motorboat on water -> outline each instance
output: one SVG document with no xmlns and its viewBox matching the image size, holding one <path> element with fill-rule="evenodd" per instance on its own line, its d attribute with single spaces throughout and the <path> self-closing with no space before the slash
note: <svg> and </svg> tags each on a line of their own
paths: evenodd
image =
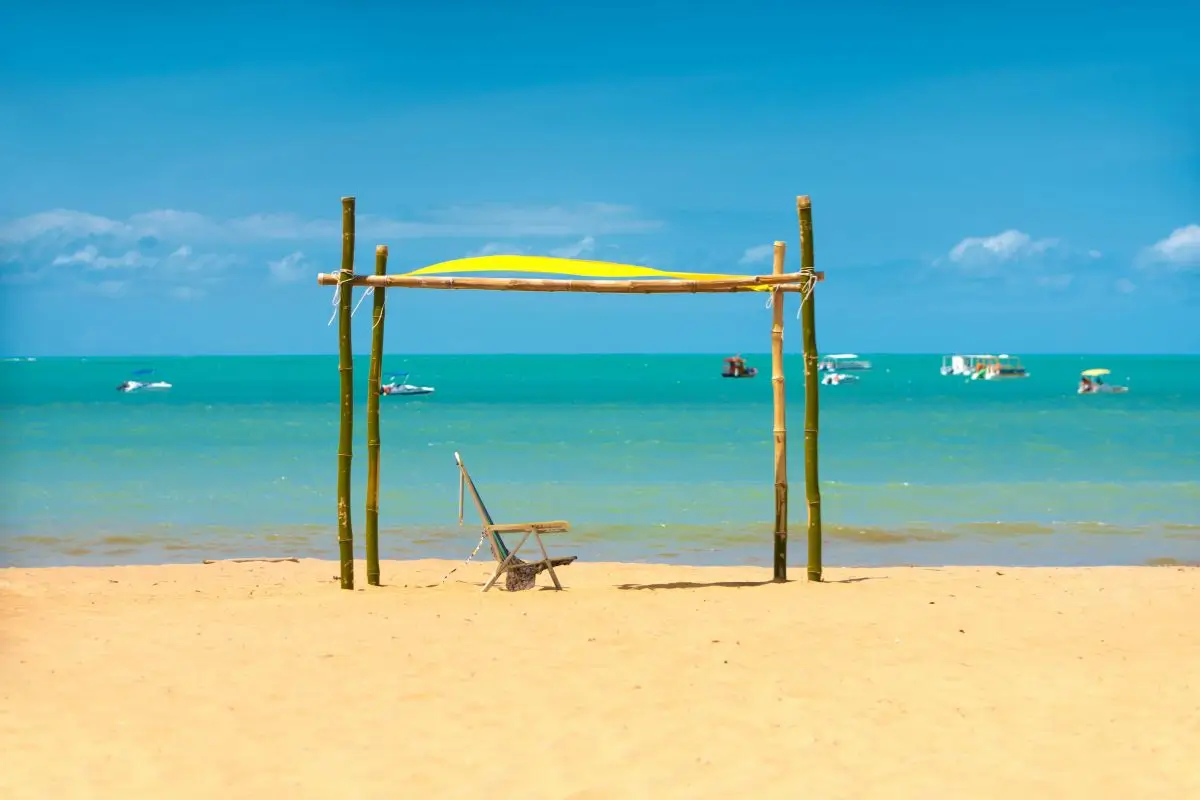
<svg viewBox="0 0 1200 800">
<path fill-rule="evenodd" d="M 1005 354 L 997 356 L 984 356 L 976 365 L 970 376 L 970 380 L 999 380 L 1028 378 L 1028 373 L 1021 363 L 1018 357 Z"/>
<path fill-rule="evenodd" d="M 172 384 L 166 381 L 149 379 L 155 371 L 151 369 L 137 370 L 132 374 L 136 377 L 124 381 L 116 387 L 117 391 L 124 393 L 129 393 L 137 391 L 157 391 L 168 390 L 172 388 Z"/>
<path fill-rule="evenodd" d="M 854 383 L 859 381 L 858 376 L 850 374 L 835 372 L 827 372 L 822 376 L 821 385 L 840 385 L 846 383 Z"/>
<path fill-rule="evenodd" d="M 860 358 L 855 354 L 845 353 L 847 354 L 834 354 L 823 357 L 818 363 L 818 371 L 835 373 L 847 371 L 866 371 L 872 368 L 871 362 Z"/>
<path fill-rule="evenodd" d="M 754 367 L 747 367 L 743 358 L 739 355 L 732 357 L 725 358 L 725 366 L 721 376 L 725 378 L 754 378 L 757 374 L 757 369 Z"/>
<path fill-rule="evenodd" d="M 1077 390 L 1077 394 L 1127 393 L 1129 387 L 1104 383 L 1104 376 L 1111 374 L 1109 369 L 1101 368 L 1084 370 L 1081 374 L 1081 379 Z"/>
<path fill-rule="evenodd" d="M 977 371 L 978 365 L 982 363 L 986 364 L 987 360 L 996 358 L 995 356 L 983 354 L 955 354 L 942 356 L 942 363 L 940 371 L 943 376 L 960 376 L 969 377 Z"/>
<path fill-rule="evenodd" d="M 432 387 L 411 385 L 408 381 L 408 373 L 402 373 L 397 376 L 389 376 L 388 382 L 381 385 L 380 390 L 380 395 L 422 395 L 434 393 L 435 389 Z"/>
</svg>

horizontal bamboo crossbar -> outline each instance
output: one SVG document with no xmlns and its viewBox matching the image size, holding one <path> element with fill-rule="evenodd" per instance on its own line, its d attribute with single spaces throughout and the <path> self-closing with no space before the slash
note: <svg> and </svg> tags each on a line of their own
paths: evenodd
<svg viewBox="0 0 1200 800">
<path fill-rule="evenodd" d="M 488 531 L 496 533 L 523 533 L 527 532 L 548 533 L 568 532 L 570 528 L 568 521 L 547 521 L 545 522 L 494 524 L 484 525 Z"/>
<path fill-rule="evenodd" d="M 317 284 L 324 286 L 334 286 L 341 283 L 353 286 L 421 288 L 428 289 L 635 294 L 698 293 L 723 293 L 752 291 L 763 286 L 774 286 L 780 291 L 803 292 L 808 278 L 802 273 L 738 277 L 699 281 L 689 280 L 594 280 L 466 277 L 439 277 L 400 275 L 356 275 L 342 281 L 337 273 L 318 273 Z M 816 272 L 816 281 L 824 280 L 824 272 Z"/>
</svg>

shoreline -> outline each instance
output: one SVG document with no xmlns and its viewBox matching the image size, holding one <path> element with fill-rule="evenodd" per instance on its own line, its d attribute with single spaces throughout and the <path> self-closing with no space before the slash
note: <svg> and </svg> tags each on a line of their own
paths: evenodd
<svg viewBox="0 0 1200 800">
<path fill-rule="evenodd" d="M 841 567 L 966 566 L 985 564 L 1012 568 L 1043 567 L 1137 566 L 1165 563 L 1200 564 L 1200 525 L 1170 525 L 1153 532 L 1110 526 L 1087 526 L 1079 532 L 1035 524 L 980 524 L 958 526 L 906 525 L 883 527 L 832 525 L 825 530 L 825 565 Z M 221 526 L 193 529 L 171 525 L 149 530 L 108 527 L 0 534 L 0 568 L 143 565 L 197 563 L 205 559 L 269 556 L 323 559 L 337 555 L 329 525 L 308 524 L 239 529 Z M 659 563 L 683 566 L 763 566 L 771 562 L 769 524 L 748 527 L 739 525 L 687 526 L 579 525 L 556 545 L 588 563 Z M 478 540 L 478 528 L 441 525 L 386 528 L 380 531 L 381 557 L 394 560 L 465 559 Z M 789 560 L 805 558 L 805 534 L 801 528 L 790 537 Z M 361 535 L 355 543 L 356 558 L 365 557 Z"/>
<path fill-rule="evenodd" d="M 1200 561 L 1186 560 L 1166 556 L 1134 564 L 1079 564 L 929 563 L 859 564 L 824 564 L 824 572 L 902 572 L 912 570 L 941 571 L 1003 570 L 1015 573 L 1048 571 L 1059 572 L 1109 570 L 1151 570 L 1169 568 L 1184 570 L 1200 570 Z M 135 561 L 89 564 L 0 565 L 0 576 L 25 572 L 36 573 L 73 570 L 88 571 L 119 570 L 125 571 L 264 564 L 326 564 L 337 573 L 339 563 L 337 559 L 304 555 L 248 554 L 205 557 L 195 560 L 161 561 Z M 761 563 L 693 563 L 647 560 L 577 561 L 569 568 L 586 570 L 655 569 L 690 571 L 743 571 L 760 570 L 769 575 L 771 568 L 764 557 Z M 465 560 L 432 557 L 394 558 L 380 556 L 381 568 L 390 565 L 404 571 L 441 565 L 448 569 L 464 567 Z M 805 580 L 805 562 L 788 562 L 788 583 Z M 357 554 L 354 560 L 356 581 L 361 577 L 365 586 L 366 560 Z M 493 564 L 484 548 L 467 566 Z M 561 548 L 551 548 L 551 555 L 562 555 Z"/>
<path fill-rule="evenodd" d="M 446 560 L 383 561 L 383 587 L 365 586 L 365 563 L 356 561 L 356 591 L 340 590 L 334 561 L 268 562 L 0 569 L 0 677 L 5 713 L 0 715 L 0 797 L 326 797 L 352 792 L 364 798 L 392 798 L 401 784 L 420 796 L 478 796 L 501 787 L 532 797 L 796 795 L 913 798 L 950 794 L 987 800 L 1013 797 L 1192 796 L 1200 793 L 1193 757 L 1200 745 L 1194 677 L 1179 665 L 1200 662 L 1200 569 L 1183 567 L 997 568 L 826 568 L 826 583 L 810 584 L 798 565 L 785 584 L 772 584 L 769 568 L 577 563 L 558 569 L 566 592 L 552 591 L 544 574 L 533 592 L 479 591 L 494 562 L 478 558 L 469 565 Z"/>
</svg>

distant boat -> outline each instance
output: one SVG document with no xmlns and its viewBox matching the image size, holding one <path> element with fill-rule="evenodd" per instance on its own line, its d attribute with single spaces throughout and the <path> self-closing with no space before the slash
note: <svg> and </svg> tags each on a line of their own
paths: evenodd
<svg viewBox="0 0 1200 800">
<path fill-rule="evenodd" d="M 140 369 L 132 373 L 136 378 L 124 381 L 116 387 L 117 391 L 127 393 L 138 391 L 157 391 L 168 390 L 172 388 L 171 383 L 159 380 L 146 380 L 155 373 L 153 369 Z"/>
<path fill-rule="evenodd" d="M 721 376 L 725 378 L 754 378 L 757 374 L 757 369 L 753 367 L 747 367 L 743 358 L 740 355 L 732 357 L 725 358 L 725 366 Z"/>
<path fill-rule="evenodd" d="M 872 368 L 871 362 L 860 358 L 855 354 L 847 353 L 828 355 L 822 358 L 818 363 L 818 371 L 837 373 L 847 371 L 866 371 Z"/>
<path fill-rule="evenodd" d="M 1085 369 L 1081 374 L 1081 380 L 1077 390 L 1077 394 L 1128 393 L 1128 387 L 1124 386 L 1108 384 L 1104 382 L 1103 377 L 1110 374 L 1110 370 L 1103 368 Z"/>
<path fill-rule="evenodd" d="M 822 376 L 821 385 L 840 385 L 844 383 L 854 383 L 859 381 L 858 376 L 850 374 L 835 372 L 827 372 Z"/>
<path fill-rule="evenodd" d="M 1029 377 L 1027 371 L 1022 365 L 1018 357 L 1005 354 L 997 356 L 986 356 L 977 364 L 970 377 L 971 380 L 990 380 L 1022 379 Z"/>
<path fill-rule="evenodd" d="M 389 376 L 388 381 L 390 382 L 381 385 L 380 390 L 380 395 L 421 395 L 434 393 L 435 389 L 433 387 L 417 386 L 410 384 L 407 379 L 408 373 L 401 373 L 396 376 Z M 397 378 L 402 378 L 398 383 Z"/>
<path fill-rule="evenodd" d="M 981 363 L 986 364 L 987 360 L 996 358 L 991 355 L 965 355 L 955 354 L 942 356 L 941 375 L 950 376 L 954 375 L 968 377 L 974 374 Z"/>
</svg>

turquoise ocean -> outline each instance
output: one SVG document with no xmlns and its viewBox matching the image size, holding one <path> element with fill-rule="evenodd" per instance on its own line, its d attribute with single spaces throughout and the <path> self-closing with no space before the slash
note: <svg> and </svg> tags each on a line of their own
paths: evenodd
<svg viewBox="0 0 1200 800">
<path fill-rule="evenodd" d="M 859 384 L 821 388 L 821 479 L 828 565 L 922 564 L 1079 565 L 1200 561 L 1200 357 L 1028 356 L 1029 380 L 977 383 L 939 375 L 940 356 L 876 355 Z M 468 504 L 466 527 L 458 527 L 455 451 L 461 452 L 497 522 L 567 518 L 574 528 L 555 542 L 557 551 L 588 559 L 714 564 L 769 564 L 771 551 L 773 450 L 769 357 L 746 356 L 761 372 L 755 380 L 720 379 L 721 356 L 605 356 L 436 356 L 387 358 L 385 372 L 409 371 L 413 383 L 437 387 L 433 396 L 382 398 L 381 551 L 385 558 L 438 557 L 464 559 L 478 542 L 477 519 Z M 183 562 L 242 556 L 336 557 L 335 491 L 339 385 L 336 356 L 7 360 L 0 364 L 0 566 Z M 804 563 L 803 386 L 800 356 L 787 356 L 792 563 Z M 353 518 L 356 548 L 362 554 L 367 358 L 355 363 L 356 404 Z M 1131 386 L 1127 395 L 1079 396 L 1074 392 L 1081 368 L 1111 368 L 1111 382 Z M 120 394 L 114 387 L 137 369 L 147 368 L 175 387 L 161 394 Z"/>
</svg>

